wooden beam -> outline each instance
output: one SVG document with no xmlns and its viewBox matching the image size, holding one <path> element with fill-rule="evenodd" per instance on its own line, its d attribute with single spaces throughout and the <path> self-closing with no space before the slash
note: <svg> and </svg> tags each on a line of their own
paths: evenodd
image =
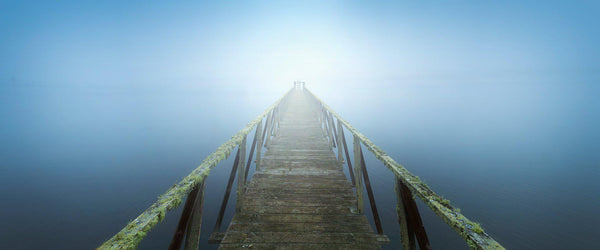
<svg viewBox="0 0 600 250">
<path fill-rule="evenodd" d="M 263 123 L 259 123 L 256 128 L 253 140 L 251 147 L 250 154 L 249 152 L 247 163 L 245 169 L 244 180 L 246 183 L 250 167 L 253 157 L 256 145 L 257 145 L 257 140 L 260 135 L 259 134 L 261 129 L 260 126 Z"/>
<path fill-rule="evenodd" d="M 169 247 L 170 250 L 180 249 L 185 232 L 192 212 L 196 197 L 198 193 L 199 187 L 195 186 L 189 194 L 186 200 L 184 208 L 180 217 L 178 225 Z"/>
<path fill-rule="evenodd" d="M 414 195 L 418 197 L 435 213 L 439 216 L 463 238 L 471 248 L 478 249 L 505 249 L 502 246 L 473 222 L 467 218 L 447 200 L 433 191 L 429 186 L 421 181 L 418 177 L 414 175 L 388 155 L 363 134 L 357 130 L 347 121 L 334 111 L 311 92 L 307 89 L 306 92 L 314 98 L 316 102 L 323 106 L 356 137 L 360 138 L 360 140 L 371 153 L 379 160 L 405 183 Z"/>
<path fill-rule="evenodd" d="M 361 157 L 360 143 L 360 139 L 355 136 L 353 141 L 354 149 L 353 147 L 354 155 L 354 171 L 356 188 L 355 188 L 357 203 L 357 213 L 364 213 L 364 204 L 363 191 L 362 168 Z"/>
<path fill-rule="evenodd" d="M 199 186 L 193 207 L 193 211 L 187 227 L 185 241 L 185 250 L 197 250 L 199 245 L 199 240 L 201 231 L 202 217 L 203 209 L 204 193 L 206 182 L 204 179 L 199 185 Z"/>
<path fill-rule="evenodd" d="M 273 109 L 270 114 L 267 124 L 268 124 L 267 129 L 267 131 L 265 141 L 265 147 L 268 148 L 271 140 L 271 138 L 274 122 L 275 109 Z"/>
<path fill-rule="evenodd" d="M 350 159 L 349 152 L 347 144 L 344 133 L 343 127 L 339 125 L 339 129 L 340 133 L 344 148 L 345 155 L 347 160 L 347 164 L 352 185 L 354 188 L 356 185 L 355 181 L 356 182 L 353 170 L 353 167 Z M 338 119 L 338 125 L 340 124 Z"/>
<path fill-rule="evenodd" d="M 374 196 L 370 182 L 368 174 L 367 169 L 362 150 L 362 147 L 359 145 L 360 154 L 361 158 L 362 173 L 364 178 L 365 185 L 370 203 L 371 208 L 374 220 L 378 234 L 383 234 L 383 230 L 377 208 Z"/>
<path fill-rule="evenodd" d="M 401 240 L 403 248 L 401 249 L 411 250 L 415 250 L 416 248 L 414 233 L 411 226 L 409 226 L 407 217 L 408 217 L 405 206 L 403 200 L 400 187 L 401 187 L 401 181 L 399 177 L 395 176 L 395 187 L 397 204 L 396 208 L 401 235 Z"/>
<path fill-rule="evenodd" d="M 262 149 L 264 134 L 265 133 L 262 129 L 263 126 L 261 121 L 258 125 L 257 124 L 258 128 L 259 133 L 257 139 L 258 137 L 258 141 L 256 151 L 256 171 L 258 171 L 260 167 L 260 161 L 262 157 Z"/>
<path fill-rule="evenodd" d="M 418 242 L 420 249 L 426 249 L 430 250 L 431 248 L 426 232 L 424 227 L 415 201 L 411 192 L 406 185 L 402 182 L 400 182 L 400 189 L 404 206 L 408 214 L 407 218 L 410 226 L 414 232 Z"/>
<path fill-rule="evenodd" d="M 340 170 L 343 170 L 344 160 L 343 151 L 341 138 L 342 136 L 340 131 L 344 128 L 341 127 L 341 125 L 338 121 L 337 126 L 337 130 L 335 131 L 337 144 L 337 149 L 338 153 L 337 153 L 339 165 L 340 165 Z M 332 119 L 333 122 L 333 116 L 331 119 Z"/>
<path fill-rule="evenodd" d="M 329 131 L 329 135 L 332 149 L 336 147 L 335 135 L 333 131 L 335 130 L 334 126 L 333 125 L 333 121 L 330 117 L 327 111 L 326 112 L 325 110 L 328 123 Z"/>
<path fill-rule="evenodd" d="M 213 230 L 213 234 L 216 232 L 220 232 L 220 229 L 229 198 L 237 170 L 237 169 L 239 165 L 239 159 L 240 151 L 238 146 L 238 149 L 231 171 L 226 188 L 226 191 L 223 198 L 217 219 Z M 213 242 L 208 242 L 211 243 Z"/>
<path fill-rule="evenodd" d="M 242 206 L 243 194 L 244 196 L 246 182 L 245 181 L 245 170 L 246 148 L 246 137 L 244 137 L 240 145 L 239 144 L 240 154 L 237 171 L 238 173 L 238 183 L 236 193 L 236 212 L 242 211 L 241 210 Z"/>
</svg>

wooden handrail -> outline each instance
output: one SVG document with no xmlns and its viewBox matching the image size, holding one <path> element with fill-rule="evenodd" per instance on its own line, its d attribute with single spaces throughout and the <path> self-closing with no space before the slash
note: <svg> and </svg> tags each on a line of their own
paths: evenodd
<svg viewBox="0 0 600 250">
<path fill-rule="evenodd" d="M 411 193 L 420 198 L 426 205 L 449 225 L 466 241 L 470 248 L 475 249 L 505 249 L 481 228 L 479 224 L 473 222 L 464 216 L 458 209 L 451 205 L 449 201 L 436 193 L 427 185 L 388 155 L 363 134 L 353 127 L 349 122 L 344 119 L 309 90 L 305 88 L 304 91 L 314 98 L 317 105 L 325 109 L 353 134 L 354 138 L 364 145 L 379 160 L 396 175 L 398 179 L 410 189 Z M 354 165 L 358 165 L 355 159 Z M 357 189 L 359 185 L 357 177 Z"/>
<path fill-rule="evenodd" d="M 157 201 L 135 219 L 127 224 L 122 230 L 103 243 L 98 249 L 131 249 L 136 248 L 149 231 L 155 227 L 158 222 L 162 221 L 165 217 L 166 212 L 179 206 L 192 189 L 204 180 L 209 174 L 210 170 L 216 166 L 222 160 L 227 159 L 231 152 L 239 145 L 244 142 L 247 136 L 262 119 L 273 110 L 276 110 L 279 105 L 294 89 L 291 89 L 262 113 L 252 120 L 241 130 L 220 146 L 216 151 L 211 154 L 194 170 L 187 176 L 166 191 L 163 195 L 159 196 Z"/>
</svg>

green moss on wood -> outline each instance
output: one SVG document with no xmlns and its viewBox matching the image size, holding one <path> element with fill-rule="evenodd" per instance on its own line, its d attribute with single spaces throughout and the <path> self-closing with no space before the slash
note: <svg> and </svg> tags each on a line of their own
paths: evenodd
<svg viewBox="0 0 600 250">
<path fill-rule="evenodd" d="M 135 249 L 150 230 L 159 222 L 165 218 L 166 212 L 179 206 L 191 190 L 195 186 L 206 178 L 211 170 L 221 161 L 228 158 L 233 149 L 238 146 L 259 122 L 262 122 L 263 118 L 281 102 L 290 92 L 289 92 L 278 100 L 261 114 L 251 121 L 241 130 L 218 148 L 215 152 L 205 158 L 199 167 L 194 170 L 187 176 L 167 190 L 164 194 L 158 197 L 157 201 L 135 219 L 127 224 L 122 230 L 101 245 L 98 249 Z"/>
<path fill-rule="evenodd" d="M 422 181 L 388 155 L 365 136 L 357 130 L 349 123 L 309 91 L 308 92 L 326 109 L 355 136 L 362 142 L 368 150 L 388 168 L 392 171 L 406 184 L 413 194 L 417 196 L 460 235 L 464 238 L 471 248 L 478 249 L 504 249 L 501 245 L 483 231 L 480 226 L 475 227 L 471 221 L 461 214 L 460 209 L 454 208 L 449 201 L 437 194 L 432 190 Z"/>
</svg>

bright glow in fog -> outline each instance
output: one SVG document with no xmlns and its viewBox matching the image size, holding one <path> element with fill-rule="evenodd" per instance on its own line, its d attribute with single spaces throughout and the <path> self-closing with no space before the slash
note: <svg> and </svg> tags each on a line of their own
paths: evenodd
<svg viewBox="0 0 600 250">
<path fill-rule="evenodd" d="M 145 87 L 152 86 L 184 86 L 197 83 L 212 84 L 243 82 L 288 86 L 295 78 L 318 84 L 332 84 L 358 79 L 376 84 L 401 80 L 413 82 L 427 78 L 442 82 L 458 80 L 509 80 L 515 77 L 530 77 L 539 73 L 570 77 L 596 72 L 598 54 L 595 44 L 598 38 L 598 30 L 586 25 L 594 8 L 586 5 L 545 5 L 508 3 L 504 5 L 486 4 L 463 6 L 447 4 L 434 5 L 387 3 L 365 4 L 341 2 L 315 3 L 230 3 L 226 4 L 198 3 L 185 7 L 154 2 L 139 6 L 116 2 L 100 4 L 80 3 L 56 5 L 44 4 L 30 10 L 19 2 L 9 3 L 0 27 L 8 39 L 1 40 L 0 78 L 64 85 Z"/>
</svg>

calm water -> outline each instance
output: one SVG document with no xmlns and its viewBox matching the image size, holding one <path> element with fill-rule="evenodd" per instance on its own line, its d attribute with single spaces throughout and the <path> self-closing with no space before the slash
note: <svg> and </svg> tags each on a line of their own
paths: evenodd
<svg viewBox="0 0 600 250">
<path fill-rule="evenodd" d="M 600 249 L 600 217 L 597 212 L 600 208 L 600 113 L 599 86 L 592 84 L 579 83 L 559 84 L 537 83 L 461 83 L 457 84 L 424 84 L 343 86 L 340 96 L 332 86 L 313 86 L 313 91 L 395 159 L 460 208 L 467 217 L 479 222 L 500 243 L 510 249 Z M 98 246 L 154 202 L 157 197 L 197 166 L 204 158 L 282 94 L 288 86 L 276 88 L 227 85 L 204 85 L 175 88 L 87 88 L 59 85 L 3 83 L 0 88 L 0 189 L 2 200 L 0 208 L 0 249 L 89 249 Z M 392 239 L 392 249 L 399 246 L 392 175 L 369 154 L 366 160 L 386 234 Z M 232 161 L 228 159 L 211 172 L 207 185 L 202 242 L 206 241 L 215 221 Z M 434 249 L 467 248 L 461 238 L 420 202 L 424 223 Z M 180 211 L 176 209 L 141 244 L 142 249 L 164 249 L 170 242 Z"/>
</svg>

